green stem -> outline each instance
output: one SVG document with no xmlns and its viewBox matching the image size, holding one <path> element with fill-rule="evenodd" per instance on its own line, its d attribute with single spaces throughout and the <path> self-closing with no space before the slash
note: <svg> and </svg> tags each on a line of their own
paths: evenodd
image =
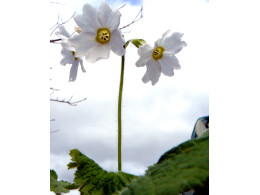
<svg viewBox="0 0 260 195">
<path fill-rule="evenodd" d="M 120 85 L 119 89 L 118 106 L 118 172 L 121 172 L 122 163 L 121 160 L 121 142 L 122 134 L 121 129 L 122 131 L 121 124 L 121 113 L 122 97 L 123 85 L 124 71 L 124 67 L 125 57 L 123 54 L 121 62 L 121 68 Z"/>
</svg>

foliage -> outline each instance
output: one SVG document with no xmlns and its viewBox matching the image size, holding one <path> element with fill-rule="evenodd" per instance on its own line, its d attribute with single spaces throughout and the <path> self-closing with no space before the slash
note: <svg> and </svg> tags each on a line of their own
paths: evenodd
<svg viewBox="0 0 260 195">
<path fill-rule="evenodd" d="M 182 192 L 185 192 L 191 190 L 195 190 L 195 194 L 201 194 L 198 192 L 204 192 L 208 190 L 209 176 L 209 136 L 202 136 L 201 138 L 197 138 L 183 143 L 178 146 L 173 148 L 162 155 L 158 162 L 154 165 L 148 168 L 145 175 L 132 182 L 122 193 L 122 195 L 178 195 Z"/>
<path fill-rule="evenodd" d="M 52 191 L 56 193 L 56 194 L 63 193 L 67 193 L 70 191 L 68 190 L 76 189 L 80 186 L 77 185 L 66 181 L 60 180 L 62 181 L 58 181 L 58 176 L 54 170 L 50 170 L 50 191 Z"/>
<path fill-rule="evenodd" d="M 71 160 L 74 162 L 71 162 L 67 165 L 69 169 L 73 168 L 77 168 L 75 175 L 74 182 L 80 186 L 79 190 L 82 195 L 87 195 L 91 194 L 100 195 L 109 195 L 116 194 L 130 183 L 133 179 L 137 178 L 136 176 L 122 172 L 108 172 L 102 169 L 96 162 L 91 159 L 87 157 L 78 150 L 74 149 L 70 151 Z"/>
</svg>

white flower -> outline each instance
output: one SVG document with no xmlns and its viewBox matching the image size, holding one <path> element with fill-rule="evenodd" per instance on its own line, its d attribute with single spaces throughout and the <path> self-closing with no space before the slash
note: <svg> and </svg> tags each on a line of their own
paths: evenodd
<svg viewBox="0 0 260 195">
<path fill-rule="evenodd" d="M 74 17 L 75 21 L 80 28 L 82 32 L 69 39 L 69 42 L 75 49 L 76 54 L 74 55 L 77 57 L 86 57 L 86 60 L 93 63 L 101 59 L 108 59 L 111 50 L 118 55 L 122 56 L 126 53 L 124 48 L 125 42 L 121 34 L 121 32 L 118 28 L 120 23 L 120 19 L 121 15 L 119 11 L 113 11 L 108 5 L 104 2 L 100 4 L 99 10 L 97 10 L 89 4 L 85 4 L 83 7 L 83 11 L 82 15 L 78 15 Z"/>
<path fill-rule="evenodd" d="M 66 30 L 64 26 L 60 25 L 58 25 L 58 29 L 60 30 L 55 33 L 58 37 L 66 40 L 67 39 L 71 36 L 70 35 L 67 30 Z"/>
<path fill-rule="evenodd" d="M 61 53 L 63 57 L 63 58 L 60 62 L 61 65 L 72 64 L 72 66 L 70 70 L 69 81 L 74 81 L 76 80 L 78 68 L 79 64 L 80 64 L 82 72 L 86 72 L 86 71 L 83 65 L 83 61 L 81 58 L 77 57 L 75 57 L 75 49 L 73 48 L 64 40 L 65 41 L 61 43 L 62 48 Z M 58 25 L 59 30 L 56 34 L 61 37 L 69 38 L 70 36 L 69 34 L 64 27 L 65 26 Z"/>
<path fill-rule="evenodd" d="M 173 70 L 175 69 L 177 70 L 181 68 L 178 60 L 175 55 L 177 53 L 182 50 L 182 48 L 186 46 L 187 44 L 183 41 L 181 41 L 182 33 L 175 32 L 170 36 L 166 37 L 169 32 L 169 30 L 163 34 L 161 39 L 160 39 L 156 41 L 153 48 L 150 45 L 146 44 L 143 46 L 139 47 L 138 52 L 140 56 L 140 57 L 136 63 L 136 66 L 139 67 L 146 65 L 147 69 L 146 73 L 145 74 L 141 80 L 145 83 L 151 81 L 153 86 L 154 85 L 158 82 L 161 72 L 165 75 L 168 76 L 173 76 L 174 74 Z"/>
</svg>

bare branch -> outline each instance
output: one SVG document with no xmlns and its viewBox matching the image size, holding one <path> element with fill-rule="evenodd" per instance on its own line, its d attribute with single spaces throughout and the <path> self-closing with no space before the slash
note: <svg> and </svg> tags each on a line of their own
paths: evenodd
<svg viewBox="0 0 260 195">
<path fill-rule="evenodd" d="M 52 101 L 62 103 L 66 103 L 72 106 L 77 106 L 77 103 L 79 103 L 86 100 L 86 98 L 85 98 L 81 100 L 72 102 L 73 101 L 71 101 L 73 96 L 70 96 L 72 97 L 68 100 L 62 99 L 64 100 L 59 100 L 58 98 L 56 99 L 50 99 L 50 101 Z"/>
<path fill-rule="evenodd" d="M 76 13 L 75 11 L 74 14 L 66 21 L 60 24 L 61 25 L 62 25 L 66 23 L 73 18 Z"/>
<path fill-rule="evenodd" d="M 58 15 L 58 19 L 56 24 L 52 26 L 50 30 L 53 29 L 57 24 L 58 26 L 59 20 L 59 13 Z"/>
<path fill-rule="evenodd" d="M 116 10 L 117 11 L 126 6 L 126 4 L 123 5 Z"/>
<path fill-rule="evenodd" d="M 54 30 L 51 32 L 50 36 L 52 35 L 58 27 L 59 24 L 59 15 L 58 15 L 58 20 L 57 23 L 50 30 L 54 27 L 55 27 Z M 67 21 L 63 22 L 60 25 L 62 25 L 68 22 L 68 21 L 70 21 L 74 16 L 76 13 L 75 11 L 74 14 Z M 55 26 L 56 26 L 56 27 Z"/>
<path fill-rule="evenodd" d="M 120 30 L 128 27 L 138 21 L 142 18 L 143 18 L 143 6 L 141 6 L 141 8 L 139 12 L 133 21 L 127 25 L 123 26 L 124 27 L 119 28 Z"/>
<path fill-rule="evenodd" d="M 50 39 L 50 43 L 54 43 L 58 41 L 61 41 L 63 39 L 52 39 L 51 41 Z"/>
<path fill-rule="evenodd" d="M 50 90 L 57 91 L 59 91 L 59 89 L 57 89 L 50 87 Z"/>
</svg>

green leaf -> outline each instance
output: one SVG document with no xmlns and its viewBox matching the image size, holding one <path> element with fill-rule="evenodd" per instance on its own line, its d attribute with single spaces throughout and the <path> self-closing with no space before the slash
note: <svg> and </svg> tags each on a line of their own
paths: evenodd
<svg viewBox="0 0 260 195">
<path fill-rule="evenodd" d="M 205 136 L 200 138 L 194 139 L 181 144 L 178 146 L 173 148 L 161 156 L 158 162 L 154 165 L 148 168 L 145 175 L 141 177 L 129 184 L 128 188 L 123 191 L 121 195 L 140 195 L 138 194 L 147 195 L 179 195 L 179 193 L 197 189 L 204 190 L 208 188 L 209 172 L 209 136 Z"/>
<path fill-rule="evenodd" d="M 54 170 L 50 170 L 50 191 L 52 191 L 56 193 L 68 193 L 69 191 L 70 190 L 79 188 L 79 186 L 75 184 L 73 184 L 69 182 L 61 180 L 62 181 L 57 181 L 58 177 L 55 171 Z"/>
<path fill-rule="evenodd" d="M 69 169 L 73 168 L 77 168 L 75 175 L 74 182 L 82 187 L 78 190 L 84 195 L 94 194 L 97 195 L 111 195 L 116 193 L 126 187 L 129 182 L 138 177 L 133 175 L 122 172 L 108 172 L 104 170 L 96 163 L 91 159 L 87 157 L 78 150 L 74 149 L 70 151 L 71 160 L 74 162 L 69 163 L 68 166 Z"/>
<path fill-rule="evenodd" d="M 58 178 L 58 176 L 54 170 L 50 170 L 50 177 L 54 179 L 55 180 L 59 179 Z"/>
</svg>

